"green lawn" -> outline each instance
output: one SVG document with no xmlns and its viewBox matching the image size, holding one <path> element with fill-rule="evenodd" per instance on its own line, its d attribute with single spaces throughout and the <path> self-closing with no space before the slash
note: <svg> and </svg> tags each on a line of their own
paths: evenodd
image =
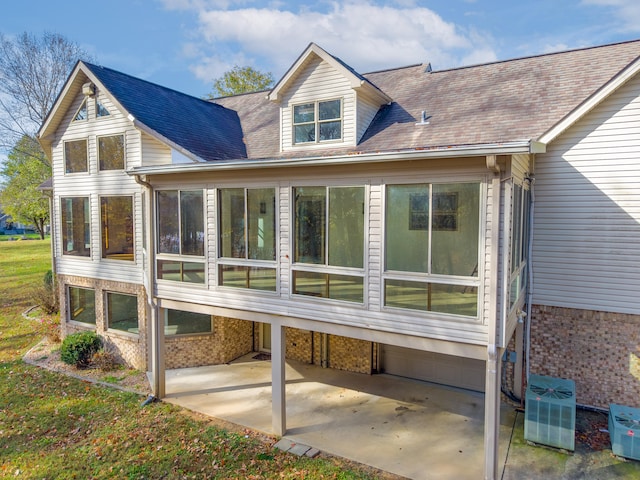
<svg viewBox="0 0 640 480">
<path fill-rule="evenodd" d="M 244 478 L 368 479 L 377 477 L 369 470 L 339 459 L 320 457 L 313 459 L 303 458 L 273 450 L 270 440 L 251 431 L 238 428 L 222 429 L 212 420 L 161 402 L 141 407 L 141 396 L 97 386 L 22 363 L 21 356 L 40 339 L 34 321 L 24 319 L 21 314 L 31 304 L 30 288 L 42 282 L 43 275 L 50 267 L 49 240 L 0 242 L 0 438 L 0 478 L 59 479 L 115 478 L 122 479 Z"/>
</svg>

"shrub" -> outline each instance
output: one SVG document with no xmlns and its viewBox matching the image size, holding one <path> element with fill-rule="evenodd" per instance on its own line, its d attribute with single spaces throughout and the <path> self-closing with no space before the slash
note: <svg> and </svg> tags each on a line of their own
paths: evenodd
<svg viewBox="0 0 640 480">
<path fill-rule="evenodd" d="M 74 365 L 78 368 L 85 368 L 90 366 L 93 354 L 102 348 L 102 340 L 95 332 L 87 331 L 85 332 L 78 332 L 67 336 L 63 341 L 61 347 L 61 360 L 67 364 Z"/>
<path fill-rule="evenodd" d="M 53 314 L 59 312 L 59 301 L 55 277 L 50 269 L 44 276 L 43 281 L 40 285 L 35 286 L 32 291 L 32 297 L 46 314 Z"/>
<path fill-rule="evenodd" d="M 97 351 L 92 355 L 91 360 L 92 366 L 100 369 L 103 371 L 111 371 L 116 369 L 120 365 L 115 354 L 103 347 Z"/>
</svg>

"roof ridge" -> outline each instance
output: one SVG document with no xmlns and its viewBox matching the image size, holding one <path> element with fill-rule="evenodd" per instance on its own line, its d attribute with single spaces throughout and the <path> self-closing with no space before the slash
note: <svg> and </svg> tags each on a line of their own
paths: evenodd
<svg viewBox="0 0 640 480">
<path fill-rule="evenodd" d="M 109 67 L 92 63 L 91 62 L 81 61 L 85 65 L 91 70 L 94 69 L 100 69 L 108 71 L 121 76 L 129 78 L 137 82 L 142 82 L 150 85 L 156 88 L 158 88 L 184 96 L 192 99 L 201 101 L 205 103 L 211 103 L 206 99 L 189 94 L 173 88 L 169 87 L 138 77 L 119 71 Z"/>
<path fill-rule="evenodd" d="M 455 67 L 439 70 L 432 70 L 432 74 L 444 72 L 448 72 L 499 64 L 551 56 L 568 54 L 582 51 L 599 49 L 634 43 L 640 43 L 640 39 L 633 39 L 635 40 L 630 40 L 601 45 L 595 45 L 583 47 L 578 47 L 571 49 L 557 51 L 512 58 L 483 63 Z"/>
</svg>

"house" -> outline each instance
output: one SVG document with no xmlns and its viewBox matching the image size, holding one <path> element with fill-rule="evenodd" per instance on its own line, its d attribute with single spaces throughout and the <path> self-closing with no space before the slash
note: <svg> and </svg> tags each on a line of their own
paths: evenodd
<svg viewBox="0 0 640 480">
<path fill-rule="evenodd" d="M 164 396 L 164 369 L 223 363 L 254 350 L 272 352 L 273 433 L 286 431 L 285 358 L 366 374 L 383 372 L 485 392 L 485 477 L 495 478 L 501 388 L 521 396 L 527 372 L 575 379 L 578 403 L 604 408 L 610 401 L 640 407 L 640 298 L 634 294 L 640 282 L 640 161 L 640 40 L 441 71 L 422 64 L 363 74 L 311 43 L 272 90 L 204 101 L 104 67 L 78 62 L 38 135 L 53 164 L 53 248 L 59 281 L 64 334 L 92 328 L 105 338 L 130 365 L 153 372 L 155 395 Z"/>
</svg>

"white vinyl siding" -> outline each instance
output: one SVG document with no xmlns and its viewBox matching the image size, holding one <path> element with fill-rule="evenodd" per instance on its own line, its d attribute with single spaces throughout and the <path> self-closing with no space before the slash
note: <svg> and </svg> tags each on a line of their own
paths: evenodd
<svg viewBox="0 0 640 480">
<path fill-rule="evenodd" d="M 371 122 L 379 110 L 379 103 L 372 101 L 362 94 L 358 94 L 357 99 L 357 123 L 356 140 L 358 143 L 368 128 Z"/>
<path fill-rule="evenodd" d="M 143 133 L 141 136 L 141 140 L 143 164 L 144 166 L 159 165 L 164 165 L 171 164 L 172 162 L 171 148 L 167 146 L 148 135 Z"/>
<path fill-rule="evenodd" d="M 341 145 L 355 145 L 356 140 L 355 117 L 355 93 L 346 78 L 327 63 L 315 57 L 301 72 L 289 88 L 282 102 L 281 147 L 283 151 L 308 148 L 334 148 Z M 294 145 L 292 133 L 292 125 L 293 105 L 334 99 L 342 99 L 342 141 L 336 141 L 299 145 Z"/>
<path fill-rule="evenodd" d="M 104 94 L 99 91 L 95 97 L 86 97 L 80 94 L 76 97 L 60 125 L 52 145 L 52 169 L 55 192 L 53 203 L 53 218 L 52 227 L 54 231 L 56 263 L 56 273 L 110 280 L 143 283 L 143 265 L 142 196 L 142 187 L 136 183 L 134 179 L 121 170 L 99 171 L 97 153 L 97 138 L 101 136 L 121 134 L 125 136 L 125 168 L 131 168 L 140 165 L 140 135 L 129 120 L 116 108 Z M 102 196 L 133 196 L 134 232 L 134 262 L 109 261 L 101 258 L 101 233 L 100 200 Z M 60 200 L 64 197 L 88 197 L 90 204 L 91 238 L 91 257 L 72 257 L 62 254 L 61 238 L 60 211 Z M 80 174 L 64 175 L 64 141 L 86 139 L 88 144 L 88 160 L 89 172 Z M 88 121 L 73 121 L 73 117 L 82 102 L 86 98 L 88 108 Z M 95 113 L 96 97 L 109 110 L 110 115 L 96 118 Z"/>
<path fill-rule="evenodd" d="M 637 286 L 640 282 L 640 159 L 640 77 L 636 76 L 548 146 L 547 153 L 536 157 L 535 209 L 534 216 L 533 243 L 534 303 L 543 305 L 634 314 L 640 311 L 640 298 L 637 294 Z"/>
</svg>

